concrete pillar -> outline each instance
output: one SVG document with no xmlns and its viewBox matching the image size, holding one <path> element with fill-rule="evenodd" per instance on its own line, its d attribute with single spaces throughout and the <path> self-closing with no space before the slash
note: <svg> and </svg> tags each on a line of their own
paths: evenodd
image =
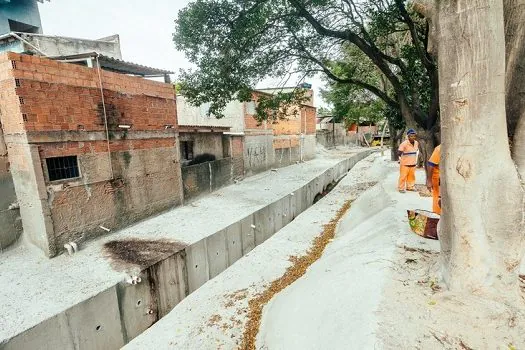
<svg viewBox="0 0 525 350">
<path fill-rule="evenodd" d="M 46 256 L 52 257 L 58 254 L 59 249 L 56 245 L 52 219 L 41 161 L 37 146 L 21 142 L 21 143 L 10 142 L 8 148 L 12 175 L 16 193 L 20 207 L 20 213 L 22 220 L 24 233 L 23 238 L 40 248 Z"/>
</svg>

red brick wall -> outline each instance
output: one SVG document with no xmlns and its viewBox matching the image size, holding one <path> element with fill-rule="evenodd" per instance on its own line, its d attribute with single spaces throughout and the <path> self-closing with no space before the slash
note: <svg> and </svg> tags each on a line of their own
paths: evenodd
<svg viewBox="0 0 525 350">
<path fill-rule="evenodd" d="M 268 129 L 271 127 L 265 127 L 265 123 L 258 124 L 257 120 L 254 117 L 254 116 L 248 113 L 249 111 L 247 110 L 248 102 L 245 102 L 243 107 L 245 113 L 244 114 L 244 121 L 245 125 L 244 128 L 247 129 L 251 129 L 264 130 L 268 128 Z M 259 95 L 259 94 L 255 93 L 252 93 L 252 100 L 256 103 L 257 103 Z"/>
<path fill-rule="evenodd" d="M 230 141 L 232 146 L 232 152 L 231 156 L 233 161 L 233 173 L 234 177 L 244 177 L 244 138 L 241 136 L 232 136 Z"/>
<path fill-rule="evenodd" d="M 305 117 L 303 120 L 303 124 L 305 119 L 306 122 L 306 134 L 309 135 L 315 135 L 316 133 L 316 114 L 317 116 L 316 107 L 304 106 L 303 109 L 303 113 L 305 113 Z M 304 124 L 303 126 L 302 125 L 304 131 Z"/>
<path fill-rule="evenodd" d="M 66 63 L 61 63 L 37 57 L 10 54 L 9 58 L 15 63 L 12 74 L 16 81 L 21 113 L 25 116 L 23 127 L 26 131 L 54 131 L 67 130 L 104 131 L 104 116 L 97 70 Z M 114 129 L 120 124 L 132 124 L 132 130 L 164 130 L 165 125 L 177 126 L 175 95 L 170 85 L 114 73 L 102 71 L 102 82 L 109 127 Z M 12 131 L 20 131 L 19 118 L 7 127 L 6 133 Z"/>
<path fill-rule="evenodd" d="M 14 181 L 36 181 L 35 188 L 45 188 L 45 157 L 78 155 L 82 178 L 53 184 L 50 197 L 43 203 L 49 203 L 51 207 L 31 216 L 52 215 L 53 225 L 49 232 L 31 228 L 32 217 L 22 217 L 25 234 L 30 237 L 47 234 L 49 239 L 40 246 L 50 245 L 45 254 L 53 255 L 60 250 L 62 244 L 83 234 L 87 237 L 94 237 L 103 233 L 97 226 L 101 224 L 116 229 L 181 202 L 180 169 L 175 133 L 177 129 L 176 100 L 172 85 L 105 71 L 101 72 L 103 90 L 109 128 L 111 157 L 107 157 L 108 148 L 98 70 L 33 56 L 10 54 L 0 55 L 0 116 L 6 142 L 11 144 L 9 158 L 19 178 Z M 15 155 L 17 142 L 30 142 L 35 152 L 30 158 L 25 151 Z M 19 189 L 29 188 L 27 193 L 19 193 L 25 198 L 42 198 L 23 183 Z M 119 129 L 118 124 L 130 124 L 132 129 Z M 116 180 L 111 180 L 110 173 L 114 174 Z M 175 130 L 165 128 L 170 124 Z M 25 133 L 27 138 L 19 137 Z"/>
<path fill-rule="evenodd" d="M 246 114 L 244 118 L 245 124 L 245 129 L 250 129 L 265 130 L 264 121 L 263 123 L 259 125 L 257 121 L 252 115 Z M 269 129 L 271 129 L 271 127 L 266 127 Z"/>
<path fill-rule="evenodd" d="M 21 113 L 20 112 L 20 105 L 16 90 L 16 84 L 13 75 L 12 64 L 8 57 L 7 53 L 2 55 L 0 55 L 0 116 L 3 130 L 5 134 L 13 132 L 21 132 L 24 130 L 24 126 Z"/>
<path fill-rule="evenodd" d="M 277 136 L 286 135 L 298 135 L 305 132 L 310 135 L 315 134 L 316 130 L 316 107 L 306 105 L 302 105 L 297 110 L 295 115 L 293 110 L 290 110 L 288 119 L 279 120 L 278 122 L 274 123 L 268 122 L 267 129 L 273 130 L 273 134 Z M 257 121 L 250 115 L 246 113 L 245 116 L 245 129 L 257 129 L 259 130 L 264 129 L 264 125 L 257 125 Z M 260 94 L 260 93 L 254 91 L 252 98 L 256 103 Z M 306 130 L 305 127 L 305 122 L 306 124 Z"/>
<path fill-rule="evenodd" d="M 289 137 L 283 138 L 274 139 L 273 142 L 273 148 L 275 149 L 292 148 L 299 147 L 300 141 L 299 136 L 295 135 L 290 135 Z"/>
<path fill-rule="evenodd" d="M 41 144 L 39 147 L 41 157 L 44 158 L 62 156 L 69 156 L 86 154 L 91 153 L 107 153 L 107 141 L 84 141 L 82 142 L 58 142 Z M 168 138 L 164 139 L 155 139 L 133 140 L 120 140 L 110 141 L 110 148 L 111 152 L 115 152 L 131 150 L 149 149 L 156 148 L 167 148 L 175 146 L 175 139 Z"/>
</svg>

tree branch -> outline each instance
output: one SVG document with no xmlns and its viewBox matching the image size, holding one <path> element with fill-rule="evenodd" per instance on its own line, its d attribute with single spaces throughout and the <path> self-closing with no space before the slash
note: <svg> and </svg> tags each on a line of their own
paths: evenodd
<svg viewBox="0 0 525 350">
<path fill-rule="evenodd" d="M 311 70 L 324 73 L 331 79 L 339 83 L 345 84 L 349 84 L 358 86 L 372 93 L 381 99 L 387 104 L 391 107 L 395 109 L 399 109 L 399 104 L 388 96 L 386 92 L 383 91 L 377 87 L 357 79 L 349 78 L 343 78 L 339 77 L 333 73 L 330 69 L 321 63 L 320 61 L 315 62 L 320 66 L 320 70 Z"/>
<path fill-rule="evenodd" d="M 333 73 L 330 68 L 319 59 L 309 52 L 309 51 L 304 44 L 293 31 L 291 34 L 299 46 L 300 51 L 304 53 L 307 56 L 302 56 L 298 55 L 298 57 L 308 60 L 316 64 L 321 68 L 319 71 L 324 73 L 331 79 L 335 81 L 340 83 L 356 85 L 369 91 L 380 98 L 391 107 L 399 109 L 399 104 L 390 98 L 387 93 L 378 88 L 377 87 L 357 79 L 349 78 L 342 78 Z"/>
<path fill-rule="evenodd" d="M 433 61 L 429 57 L 424 47 L 424 43 L 421 43 L 414 23 L 407 11 L 403 0 L 395 0 L 397 6 L 403 18 L 403 22 L 407 24 L 413 43 L 418 53 L 423 64 L 429 73 L 434 70 L 435 70 L 435 66 Z"/>
<path fill-rule="evenodd" d="M 408 102 L 407 98 L 404 93 L 403 88 L 398 78 L 390 68 L 388 64 L 383 58 L 378 48 L 369 44 L 355 33 L 350 30 L 340 31 L 333 30 L 325 27 L 303 6 L 299 0 L 287 0 L 296 10 L 314 29 L 319 35 L 348 41 L 357 46 L 364 54 L 368 56 L 371 60 L 386 77 L 390 82 L 394 90 L 399 101 L 401 112 L 405 120 L 409 124 L 416 124 L 413 113 Z"/>
</svg>

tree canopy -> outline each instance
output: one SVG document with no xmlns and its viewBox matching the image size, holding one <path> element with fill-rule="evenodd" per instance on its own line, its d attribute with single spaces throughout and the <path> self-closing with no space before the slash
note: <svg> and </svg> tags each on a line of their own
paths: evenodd
<svg viewBox="0 0 525 350">
<path fill-rule="evenodd" d="M 176 24 L 174 40 L 178 49 L 184 51 L 197 69 L 181 72 L 181 92 L 194 104 L 211 103 L 210 113 L 219 116 L 227 103 L 233 99 L 249 100 L 256 84 L 268 77 L 278 77 L 286 81 L 291 75 L 298 74 L 305 77 L 321 73 L 334 82 L 353 86 L 374 95 L 392 110 L 397 111 L 407 125 L 423 131 L 435 130 L 438 120 L 438 84 L 436 64 L 427 51 L 429 29 L 426 21 L 418 15 L 402 0 L 195 0 L 180 12 Z M 384 76 L 388 89 L 366 80 L 359 71 L 360 64 L 345 62 L 348 50 L 358 51 L 363 64 L 372 66 Z M 291 95 L 281 94 L 276 100 L 291 101 Z M 276 117 L 266 115 L 262 109 L 260 119 Z"/>
</svg>

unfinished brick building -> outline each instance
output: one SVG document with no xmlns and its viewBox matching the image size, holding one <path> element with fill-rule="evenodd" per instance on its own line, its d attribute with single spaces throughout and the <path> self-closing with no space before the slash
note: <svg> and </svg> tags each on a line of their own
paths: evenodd
<svg viewBox="0 0 525 350">
<path fill-rule="evenodd" d="M 260 95 L 269 95 L 282 89 L 269 89 L 261 91 L 254 91 L 252 95 L 253 102 L 245 103 L 244 112 L 245 156 L 245 170 L 248 175 L 274 167 L 286 166 L 301 161 L 309 160 L 315 157 L 316 111 L 313 101 L 313 91 L 309 90 L 305 91 L 311 98 L 289 110 L 287 118 L 274 122 L 268 122 L 258 123 L 254 117 L 256 104 Z"/>
<path fill-rule="evenodd" d="M 233 176 L 250 175 L 276 167 L 284 166 L 311 159 L 315 157 L 316 133 L 316 109 L 313 102 L 313 92 L 310 88 L 305 91 L 309 99 L 300 105 L 295 106 L 296 114 L 290 108 L 288 117 L 275 123 L 269 122 L 258 123 L 254 116 L 258 98 L 262 95 L 271 96 L 271 93 L 281 91 L 281 89 L 268 89 L 268 91 L 254 91 L 250 102 L 231 101 L 225 108 L 223 118 L 217 119 L 207 115 L 209 106 L 203 105 L 198 107 L 192 106 L 181 96 L 177 96 L 177 103 L 179 122 L 181 129 L 181 142 L 185 142 L 183 138 L 183 129 L 190 127 L 196 129 L 196 126 L 202 126 L 214 130 L 222 128 L 229 128 L 228 132 L 223 133 L 229 137 L 223 141 L 224 150 L 224 157 L 231 157 L 233 166 Z M 198 150 L 195 141 L 194 145 L 196 155 Z M 242 148 L 242 157 L 239 152 Z"/>
<path fill-rule="evenodd" d="M 18 200 L 25 239 L 42 249 L 47 256 L 57 255 L 66 242 L 84 240 L 106 233 L 106 229 L 118 228 L 181 203 L 183 199 L 178 141 L 176 101 L 174 91 L 171 85 L 99 69 L 32 56 L 9 53 L 0 55 L 0 166 L 0 192 Z M 130 74 L 167 73 L 109 58 L 107 62 L 112 70 Z M 4 242 L 13 241 L 20 232 L 15 223 L 16 215 L 3 218 L 12 223 L 0 235 Z M 92 56 L 92 64 L 96 60 L 101 67 L 98 56 Z"/>
</svg>

